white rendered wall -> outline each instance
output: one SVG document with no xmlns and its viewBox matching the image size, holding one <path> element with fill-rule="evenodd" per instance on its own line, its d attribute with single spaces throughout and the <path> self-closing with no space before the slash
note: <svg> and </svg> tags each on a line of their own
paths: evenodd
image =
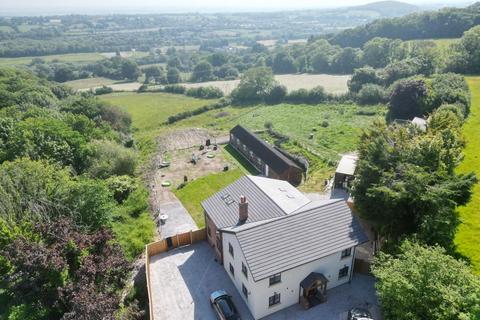
<svg viewBox="0 0 480 320">
<path fill-rule="evenodd" d="M 246 264 L 246 262 L 238 242 L 234 234 L 223 233 L 224 267 L 235 285 L 240 294 L 245 301 L 255 319 L 259 319 L 273 313 L 297 303 L 299 303 L 300 289 L 300 282 L 312 272 L 322 273 L 329 281 L 327 285 L 327 290 L 348 282 L 352 271 L 352 263 L 354 255 L 354 251 L 352 247 L 352 254 L 348 257 L 341 259 L 341 251 L 281 273 L 281 282 L 269 287 L 269 278 L 254 282 L 247 265 L 248 280 L 241 271 L 242 261 Z M 280 303 L 269 308 L 269 298 L 275 293 L 280 293 Z M 348 276 L 338 279 L 339 270 L 345 266 L 349 266 Z M 242 292 L 242 282 L 246 286 L 249 291 L 248 299 L 245 298 Z M 229 243 L 233 246 L 234 252 L 234 259 L 228 251 Z M 234 267 L 235 271 L 235 275 L 233 278 L 229 270 L 230 262 Z"/>
</svg>

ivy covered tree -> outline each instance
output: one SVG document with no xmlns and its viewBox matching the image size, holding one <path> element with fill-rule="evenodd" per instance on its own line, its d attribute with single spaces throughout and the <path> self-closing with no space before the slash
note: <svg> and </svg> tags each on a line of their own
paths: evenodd
<svg viewBox="0 0 480 320">
<path fill-rule="evenodd" d="M 372 271 L 377 280 L 376 287 L 381 306 L 386 320 L 437 320 L 480 319 L 480 278 L 473 274 L 465 262 L 459 261 L 448 255 L 442 247 L 425 247 L 413 242 L 406 241 L 399 247 L 399 253 L 395 255 L 390 255 L 382 253 L 375 259 Z"/>
</svg>

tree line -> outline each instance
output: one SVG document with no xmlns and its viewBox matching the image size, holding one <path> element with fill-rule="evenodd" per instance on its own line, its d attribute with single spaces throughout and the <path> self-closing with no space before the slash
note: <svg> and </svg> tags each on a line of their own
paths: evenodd
<svg viewBox="0 0 480 320">
<path fill-rule="evenodd" d="M 131 120 L 129 115 L 116 108 L 101 102 L 89 94 L 74 94 L 69 88 L 40 79 L 24 71 L 0 68 L 0 195 L 2 199 L 0 207 L 0 299 L 2 303 L 0 315 L 9 319 L 113 319 L 117 317 L 135 318 L 142 315 L 135 301 L 127 302 L 122 308 L 120 294 L 126 284 L 131 267 L 129 261 L 142 251 L 143 245 L 132 244 L 150 240 L 153 234 L 153 224 L 142 224 L 143 232 L 137 231 L 135 239 L 121 239 L 113 227 L 144 214 L 147 208 L 148 192 L 135 176 L 137 157 L 130 131 Z"/>
<path fill-rule="evenodd" d="M 461 36 L 464 32 L 480 23 L 480 3 L 477 2 L 465 8 L 447 8 L 435 11 L 411 14 L 403 17 L 376 20 L 363 26 L 345 30 L 333 35 L 327 38 L 334 44 L 343 46 L 360 47 L 370 40 L 376 37 L 381 37 L 406 40 L 417 39 L 456 38 Z"/>
</svg>

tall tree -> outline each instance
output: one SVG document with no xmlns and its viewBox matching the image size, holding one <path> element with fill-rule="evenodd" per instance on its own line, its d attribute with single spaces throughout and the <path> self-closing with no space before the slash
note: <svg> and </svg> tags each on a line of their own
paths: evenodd
<svg viewBox="0 0 480 320">
<path fill-rule="evenodd" d="M 462 141 L 458 128 L 430 128 L 425 132 L 413 126 L 393 125 L 389 127 L 382 123 L 375 123 L 373 127 L 362 134 L 358 148 L 359 154 L 356 176 L 352 192 L 355 199 L 355 204 L 361 215 L 372 222 L 377 232 L 387 239 L 396 240 L 406 235 L 416 234 L 421 241 L 431 245 L 438 244 L 451 249 L 456 228 L 459 222 L 456 207 L 467 203 L 471 195 L 471 190 L 476 181 L 474 174 L 455 174 L 454 169 L 461 159 Z"/>
</svg>

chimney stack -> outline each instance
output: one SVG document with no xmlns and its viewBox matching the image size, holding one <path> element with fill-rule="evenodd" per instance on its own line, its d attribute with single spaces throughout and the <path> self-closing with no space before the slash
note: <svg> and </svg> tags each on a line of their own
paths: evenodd
<svg viewBox="0 0 480 320">
<path fill-rule="evenodd" d="M 240 198 L 239 209 L 239 222 L 244 223 L 248 218 L 248 203 L 245 196 L 241 196 Z"/>
</svg>

